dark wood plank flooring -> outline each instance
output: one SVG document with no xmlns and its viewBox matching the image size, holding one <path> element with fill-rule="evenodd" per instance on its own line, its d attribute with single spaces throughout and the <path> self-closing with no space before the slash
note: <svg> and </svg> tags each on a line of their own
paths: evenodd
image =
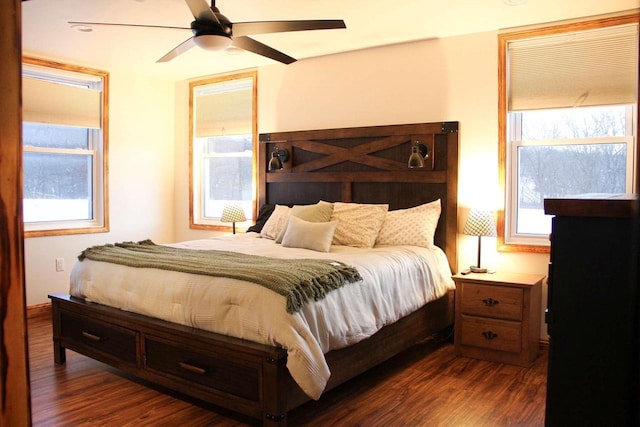
<svg viewBox="0 0 640 427">
<path fill-rule="evenodd" d="M 547 355 L 545 351 L 529 369 L 454 356 L 452 342 L 420 344 L 365 374 L 325 394 L 320 401 L 308 403 L 290 412 L 289 426 L 475 426 L 544 426 Z M 128 376 L 115 369 L 68 350 L 67 363 L 62 366 L 54 365 L 53 358 L 50 320 L 47 315 L 29 318 L 29 347 L 33 425 L 37 427 L 70 426 L 220 426 L 224 427 L 257 425 L 252 420 L 153 386 Z"/>
</svg>

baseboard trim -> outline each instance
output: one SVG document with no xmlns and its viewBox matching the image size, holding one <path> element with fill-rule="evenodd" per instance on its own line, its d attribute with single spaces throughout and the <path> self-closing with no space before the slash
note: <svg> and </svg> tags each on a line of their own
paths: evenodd
<svg viewBox="0 0 640 427">
<path fill-rule="evenodd" d="M 30 320 L 41 318 L 51 318 L 51 303 L 50 302 L 30 306 L 28 306 L 26 311 L 27 313 L 27 319 Z"/>
</svg>

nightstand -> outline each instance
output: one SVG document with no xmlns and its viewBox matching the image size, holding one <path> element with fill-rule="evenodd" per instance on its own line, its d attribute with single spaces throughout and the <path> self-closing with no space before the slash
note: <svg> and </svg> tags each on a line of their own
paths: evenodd
<svg viewBox="0 0 640 427">
<path fill-rule="evenodd" d="M 465 275 L 458 274 L 453 277 L 456 283 L 455 314 L 455 351 L 457 355 L 529 367 L 539 353 L 539 340 L 541 321 L 541 292 L 542 282 L 545 276 L 541 275 L 498 272 L 493 274 L 478 274 L 472 273 Z"/>
</svg>

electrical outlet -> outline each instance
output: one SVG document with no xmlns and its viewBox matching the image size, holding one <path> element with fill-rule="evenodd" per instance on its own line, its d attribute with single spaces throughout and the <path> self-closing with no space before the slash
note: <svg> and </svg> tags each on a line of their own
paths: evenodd
<svg viewBox="0 0 640 427">
<path fill-rule="evenodd" d="M 56 258 L 56 271 L 64 271 L 65 267 L 64 258 Z"/>
</svg>

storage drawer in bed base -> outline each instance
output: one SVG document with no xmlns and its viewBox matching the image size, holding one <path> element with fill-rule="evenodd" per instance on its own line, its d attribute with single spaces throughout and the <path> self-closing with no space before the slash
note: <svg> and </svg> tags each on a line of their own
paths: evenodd
<svg viewBox="0 0 640 427">
<path fill-rule="evenodd" d="M 245 363 L 239 363 L 214 356 L 206 353 L 184 348 L 154 337 L 144 337 L 145 349 L 145 369 L 172 378 L 176 381 L 185 381 L 191 384 L 198 384 L 202 386 L 211 388 L 252 401 L 259 401 L 259 392 L 258 387 L 260 375 L 260 364 L 250 361 L 240 361 Z"/>
<path fill-rule="evenodd" d="M 71 312 L 60 311 L 60 338 L 64 347 L 109 363 L 111 361 L 136 366 L 139 359 L 137 349 L 138 337 L 134 330 L 107 323 L 94 321 L 83 316 Z"/>
</svg>

